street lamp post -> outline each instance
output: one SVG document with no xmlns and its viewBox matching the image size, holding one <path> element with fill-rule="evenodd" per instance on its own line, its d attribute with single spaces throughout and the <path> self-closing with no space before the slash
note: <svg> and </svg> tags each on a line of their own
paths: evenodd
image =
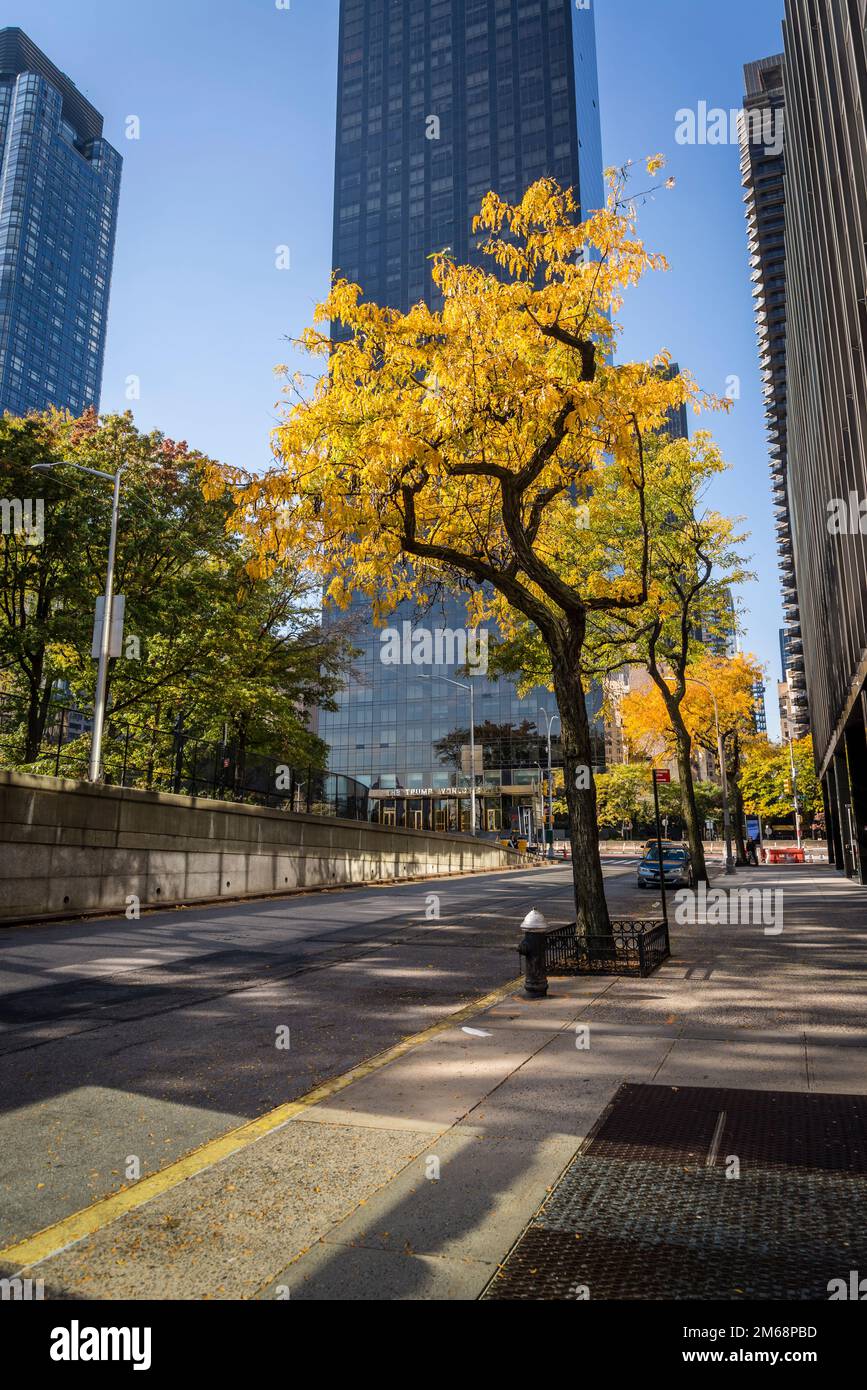
<svg viewBox="0 0 867 1390">
<path fill-rule="evenodd" d="M 732 845 L 732 835 L 727 772 L 723 742 L 719 717 L 718 704 L 715 693 L 710 685 L 693 677 L 686 677 L 691 683 L 699 685 L 710 693 L 714 709 L 717 739 L 718 757 L 721 771 L 723 800 L 724 833 L 726 846 L 725 873 L 729 875 L 736 873 Z"/>
<path fill-rule="evenodd" d="M 548 789 L 548 860 L 554 860 L 554 834 L 553 790 L 552 751 L 552 729 L 555 722 L 560 720 L 559 714 L 549 715 L 547 709 L 539 707 L 538 713 L 543 715 L 545 720 L 547 737 L 547 767 Z"/>
<path fill-rule="evenodd" d="M 539 827 L 542 831 L 544 836 L 548 818 L 546 786 L 546 771 L 537 760 L 534 765 L 539 773 L 538 783 L 534 780 L 532 784 L 531 805 L 527 808 L 533 824 L 527 839 L 532 843 L 536 843 L 535 821 L 536 809 L 536 794 L 538 789 L 539 803 Z"/>
<path fill-rule="evenodd" d="M 113 483 L 113 495 L 108 560 L 100 639 L 97 677 L 88 779 L 92 784 L 101 781 L 102 761 L 102 745 L 105 722 L 105 714 L 108 668 L 110 653 L 115 561 L 116 555 L 122 467 L 112 474 L 69 461 L 35 464 L 32 471 L 48 473 L 59 467 L 66 466 Z"/>
<path fill-rule="evenodd" d="M 467 684 L 440 675 L 426 676 L 419 673 L 419 678 L 427 680 L 441 680 L 469 693 L 470 713 L 470 727 L 471 793 L 471 832 L 475 837 L 477 824 L 477 809 L 475 753 L 475 745 L 474 690 L 471 681 Z"/>
</svg>

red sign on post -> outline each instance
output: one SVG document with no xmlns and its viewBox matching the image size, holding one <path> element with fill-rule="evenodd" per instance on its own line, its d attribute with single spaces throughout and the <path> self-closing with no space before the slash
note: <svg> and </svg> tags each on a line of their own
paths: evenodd
<svg viewBox="0 0 867 1390">
<path fill-rule="evenodd" d="M 670 784 L 671 782 L 671 772 L 666 769 L 654 769 L 654 781 L 659 784 L 663 783 Z"/>
</svg>

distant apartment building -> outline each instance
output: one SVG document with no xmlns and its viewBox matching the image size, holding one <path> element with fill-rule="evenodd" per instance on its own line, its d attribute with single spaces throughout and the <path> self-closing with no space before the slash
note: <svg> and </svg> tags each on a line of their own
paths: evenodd
<svg viewBox="0 0 867 1390">
<path fill-rule="evenodd" d="M 650 760 L 657 766 L 669 768 L 675 781 L 679 777 L 676 757 L 663 737 L 653 740 L 643 739 L 639 747 L 630 743 L 625 731 L 622 707 L 624 700 L 631 695 L 649 693 L 653 687 L 653 680 L 646 668 L 638 665 L 628 665 L 606 677 L 604 682 L 605 702 L 605 744 L 607 768 Z M 694 743 L 692 763 L 694 776 L 701 781 L 718 779 L 717 761 L 702 748 Z"/>
<path fill-rule="evenodd" d="M 99 407 L 122 162 L 120 154 L 103 139 L 103 118 L 74 85 L 19 28 L 0 29 L 0 412 L 23 414 L 56 406 L 78 416 L 90 407 Z"/>
<path fill-rule="evenodd" d="M 779 142 L 765 143 L 770 121 L 785 118 L 785 100 L 783 80 L 784 57 L 780 53 L 745 66 L 744 120 L 741 126 L 741 168 L 747 217 L 755 315 L 759 346 L 769 450 L 772 492 L 788 650 L 788 667 L 793 713 L 799 737 L 809 731 L 809 716 L 788 483 L 786 333 L 786 288 L 784 156 Z"/>
<path fill-rule="evenodd" d="M 626 764 L 629 759 L 629 749 L 625 735 L 621 708 L 623 700 L 638 686 L 639 674 L 646 675 L 642 668 L 634 667 L 624 667 L 608 675 L 603 682 L 605 699 L 604 735 L 606 768 Z"/>
<path fill-rule="evenodd" d="M 779 633 L 781 663 L 780 667 L 781 675 L 777 685 L 778 702 L 781 725 L 781 738 L 784 743 L 802 735 L 801 729 L 796 730 L 793 713 L 789 680 L 790 659 L 789 634 L 784 627 Z"/>
<path fill-rule="evenodd" d="M 781 739 L 784 744 L 795 737 L 790 694 L 790 688 L 786 680 L 777 683 L 778 698 L 781 727 Z"/>
<path fill-rule="evenodd" d="M 760 735 L 767 736 L 767 730 L 766 688 L 763 681 L 756 681 L 752 687 L 754 717 L 756 733 Z"/>
<path fill-rule="evenodd" d="M 736 601 L 730 588 L 726 588 L 721 597 L 721 601 L 713 613 L 702 615 L 696 625 L 695 636 L 707 649 L 710 654 L 716 657 L 730 659 L 736 655 L 739 643 L 738 632 L 738 617 Z"/>
</svg>

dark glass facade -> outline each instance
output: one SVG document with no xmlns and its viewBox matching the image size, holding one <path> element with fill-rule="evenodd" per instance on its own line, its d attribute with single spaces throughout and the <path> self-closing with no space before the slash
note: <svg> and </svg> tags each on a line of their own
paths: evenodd
<svg viewBox="0 0 867 1390">
<path fill-rule="evenodd" d="M 794 731 L 798 738 L 809 733 L 809 717 L 789 495 L 787 442 L 786 301 L 784 153 L 774 136 L 774 123 L 785 119 L 782 53 L 745 66 L 745 118 L 741 132 L 741 167 L 747 216 L 750 255 L 768 437 L 771 480 L 787 638 L 786 642 L 787 666 L 784 679 L 788 679 Z"/>
<path fill-rule="evenodd" d="M 334 236 L 334 264 L 346 278 L 361 285 L 368 298 L 403 309 L 431 295 L 430 254 L 448 246 L 459 262 L 470 260 L 473 249 L 471 224 L 485 193 L 494 188 L 504 198 L 517 198 L 537 179 L 547 174 L 578 190 L 587 210 L 601 205 L 603 193 L 593 10 L 578 10 L 573 0 L 341 0 Z"/>
<path fill-rule="evenodd" d="M 788 425 L 788 471 L 792 529 L 798 573 L 804 656 L 817 764 L 823 784 L 831 850 L 838 867 L 867 883 L 867 456 L 867 174 L 865 0 L 787 0 L 785 30 L 785 154 Z"/>
<path fill-rule="evenodd" d="M 54 405 L 77 415 L 99 403 L 122 162 L 120 155 L 102 138 L 102 117 L 20 29 L 0 30 L 0 411 L 21 414 Z"/>
<path fill-rule="evenodd" d="M 433 304 L 429 256 L 447 246 L 460 262 L 477 255 L 470 223 L 490 189 L 516 200 L 532 182 L 547 174 L 574 188 L 585 211 L 602 205 L 603 185 L 593 12 L 567 0 L 341 0 L 333 263 L 343 276 L 360 284 L 366 297 L 404 310 L 422 298 Z M 331 747 L 330 767 L 370 783 L 382 818 L 421 828 L 469 828 L 469 694 L 460 662 L 386 664 L 382 637 L 358 605 L 359 680 L 343 693 L 337 713 L 321 712 L 318 731 Z M 554 695 L 537 689 L 521 700 L 508 680 L 490 681 L 481 673 L 473 677 L 481 830 L 509 829 L 532 808 L 548 756 L 540 734 L 540 706 L 555 714 Z M 465 605 L 447 597 L 423 613 L 406 606 L 389 620 L 393 631 L 457 632 L 466 626 Z M 588 697 L 596 728 L 599 766 L 605 763 L 600 694 Z"/>
</svg>

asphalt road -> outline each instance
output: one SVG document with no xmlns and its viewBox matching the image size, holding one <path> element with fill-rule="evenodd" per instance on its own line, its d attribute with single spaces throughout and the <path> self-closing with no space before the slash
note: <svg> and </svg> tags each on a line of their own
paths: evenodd
<svg viewBox="0 0 867 1390">
<path fill-rule="evenodd" d="M 134 923 L 121 919 L 10 929 L 0 931 L 0 1247 L 22 1239 L 168 1163 L 231 1128 L 295 1098 L 519 975 L 518 929 L 525 912 L 537 906 L 553 924 L 573 919 L 570 868 L 559 867 L 151 914 Z M 610 904 L 615 913 L 651 915 L 654 899 L 635 890 L 633 864 L 605 868 Z"/>
</svg>

